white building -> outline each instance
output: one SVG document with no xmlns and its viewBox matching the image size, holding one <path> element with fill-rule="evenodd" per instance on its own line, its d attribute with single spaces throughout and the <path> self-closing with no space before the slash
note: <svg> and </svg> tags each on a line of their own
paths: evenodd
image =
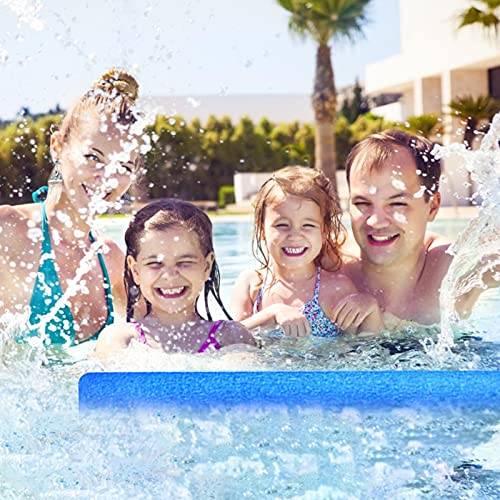
<svg viewBox="0 0 500 500">
<path fill-rule="evenodd" d="M 489 36 L 480 27 L 471 26 L 458 29 L 458 14 L 472 5 L 469 0 L 400 0 L 401 53 L 397 55 L 370 65 L 366 68 L 365 91 L 372 96 L 388 93 L 401 93 L 399 101 L 373 109 L 374 113 L 396 121 L 403 121 L 410 116 L 431 113 L 442 115 L 445 128 L 444 144 L 461 141 L 463 136 L 462 126 L 459 121 L 451 117 L 448 106 L 451 100 L 459 96 L 471 95 L 475 97 L 488 94 L 500 100 L 500 39 Z M 462 201 L 467 192 L 465 174 L 458 166 L 458 160 L 451 159 L 444 164 L 448 182 L 442 189 L 445 204 L 457 203 L 453 193 L 458 193 Z"/>
</svg>

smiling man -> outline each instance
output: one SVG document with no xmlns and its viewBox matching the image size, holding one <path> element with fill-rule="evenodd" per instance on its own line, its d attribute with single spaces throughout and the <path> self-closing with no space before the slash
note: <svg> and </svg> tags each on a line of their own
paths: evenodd
<svg viewBox="0 0 500 500">
<path fill-rule="evenodd" d="M 355 146 L 347 159 L 346 172 L 350 193 L 349 206 L 353 235 L 360 248 L 360 259 L 345 264 L 344 270 L 360 291 L 369 293 L 376 297 L 384 314 L 384 320 L 388 329 L 399 329 L 411 322 L 422 324 L 432 324 L 440 321 L 439 289 L 453 257 L 446 252 L 448 246 L 426 237 L 427 223 L 435 219 L 440 206 L 439 181 L 441 170 L 440 162 L 430 153 L 434 145 L 426 139 L 397 130 L 390 130 L 370 136 Z M 456 304 L 459 314 L 467 316 L 482 289 L 473 289 Z"/>
</svg>

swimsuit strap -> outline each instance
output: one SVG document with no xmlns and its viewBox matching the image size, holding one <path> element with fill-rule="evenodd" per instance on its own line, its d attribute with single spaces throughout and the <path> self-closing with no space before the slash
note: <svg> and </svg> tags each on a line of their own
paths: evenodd
<svg viewBox="0 0 500 500">
<path fill-rule="evenodd" d="M 101 269 L 103 274 L 104 282 L 105 299 L 108 313 L 106 321 L 99 331 L 95 334 L 98 335 L 104 328 L 104 327 L 114 322 L 114 308 L 113 303 L 111 282 L 107 268 L 105 264 L 104 258 L 101 251 L 98 249 L 97 255 Z M 94 243 L 96 240 L 92 233 L 93 232 L 89 232 L 89 236 L 91 243 Z"/>
<path fill-rule="evenodd" d="M 146 336 L 143 330 L 142 325 L 138 322 L 134 320 L 131 321 L 131 322 L 134 326 L 136 331 L 139 335 L 139 339 L 141 343 L 146 344 L 147 344 L 147 341 Z"/>
<path fill-rule="evenodd" d="M 270 286 L 267 284 L 267 280 L 268 274 L 266 270 L 266 272 L 265 279 L 264 279 L 260 288 L 259 288 L 257 296 L 255 301 L 253 305 L 253 314 L 256 314 L 258 311 L 258 309 L 261 304 L 263 297 L 263 291 Z"/>
<path fill-rule="evenodd" d="M 48 254 L 51 254 L 52 252 L 51 242 L 49 229 L 47 216 L 46 213 L 45 202 L 41 201 L 41 216 L 41 226 L 43 238 L 42 243 L 42 257 Z"/>
<path fill-rule="evenodd" d="M 319 265 L 317 268 L 315 284 L 314 293 L 314 299 L 318 301 L 319 301 L 319 295 L 321 280 L 321 268 Z"/>
<path fill-rule="evenodd" d="M 255 301 L 253 305 L 253 314 L 256 314 L 258 311 L 258 309 L 262 301 L 263 293 L 263 287 L 260 287 Z"/>
<path fill-rule="evenodd" d="M 215 334 L 221 325 L 225 324 L 225 320 L 217 320 L 212 326 L 208 334 L 207 338 L 198 350 L 198 353 L 201 353 L 208 349 L 211 345 L 217 350 L 221 348 L 221 346 L 215 337 Z"/>
<path fill-rule="evenodd" d="M 48 192 L 48 186 L 43 186 L 38 189 L 32 193 L 32 199 L 34 203 L 42 203 L 45 199 Z"/>
</svg>

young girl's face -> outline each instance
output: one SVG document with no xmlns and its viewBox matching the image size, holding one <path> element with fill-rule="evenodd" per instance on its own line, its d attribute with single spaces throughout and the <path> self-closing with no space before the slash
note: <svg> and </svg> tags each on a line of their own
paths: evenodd
<svg viewBox="0 0 500 500">
<path fill-rule="evenodd" d="M 263 237 L 271 258 L 278 265 L 289 268 L 296 268 L 311 264 L 321 251 L 323 240 L 323 227 L 320 206 L 311 200 L 295 196 L 287 196 L 284 200 L 266 207 L 265 212 Z"/>
<path fill-rule="evenodd" d="M 136 260 L 130 256 L 128 262 L 133 274 L 135 282 L 139 286 L 144 297 L 152 304 L 152 312 L 168 321 L 174 315 L 181 319 L 192 319 L 194 314 L 194 304 L 210 274 L 214 258 L 213 252 L 204 256 L 196 233 L 180 226 L 175 226 L 168 229 L 146 231 L 140 242 L 140 249 Z"/>
</svg>

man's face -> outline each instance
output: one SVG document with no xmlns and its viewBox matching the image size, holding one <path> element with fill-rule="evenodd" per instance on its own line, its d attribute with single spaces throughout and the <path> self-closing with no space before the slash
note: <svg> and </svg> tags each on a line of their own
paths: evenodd
<svg viewBox="0 0 500 500">
<path fill-rule="evenodd" d="M 361 257 L 365 261 L 375 265 L 386 266 L 402 263 L 406 260 L 412 260 L 422 248 L 427 224 L 435 218 L 440 202 L 439 194 L 435 194 L 428 202 L 424 195 L 424 188 L 416 171 L 416 165 L 412 155 L 402 147 L 394 150 L 394 152 L 382 165 L 380 169 L 369 171 L 363 168 L 364 155 L 360 154 L 352 164 L 350 178 L 350 212 L 353 234 L 361 250 Z"/>
</svg>

